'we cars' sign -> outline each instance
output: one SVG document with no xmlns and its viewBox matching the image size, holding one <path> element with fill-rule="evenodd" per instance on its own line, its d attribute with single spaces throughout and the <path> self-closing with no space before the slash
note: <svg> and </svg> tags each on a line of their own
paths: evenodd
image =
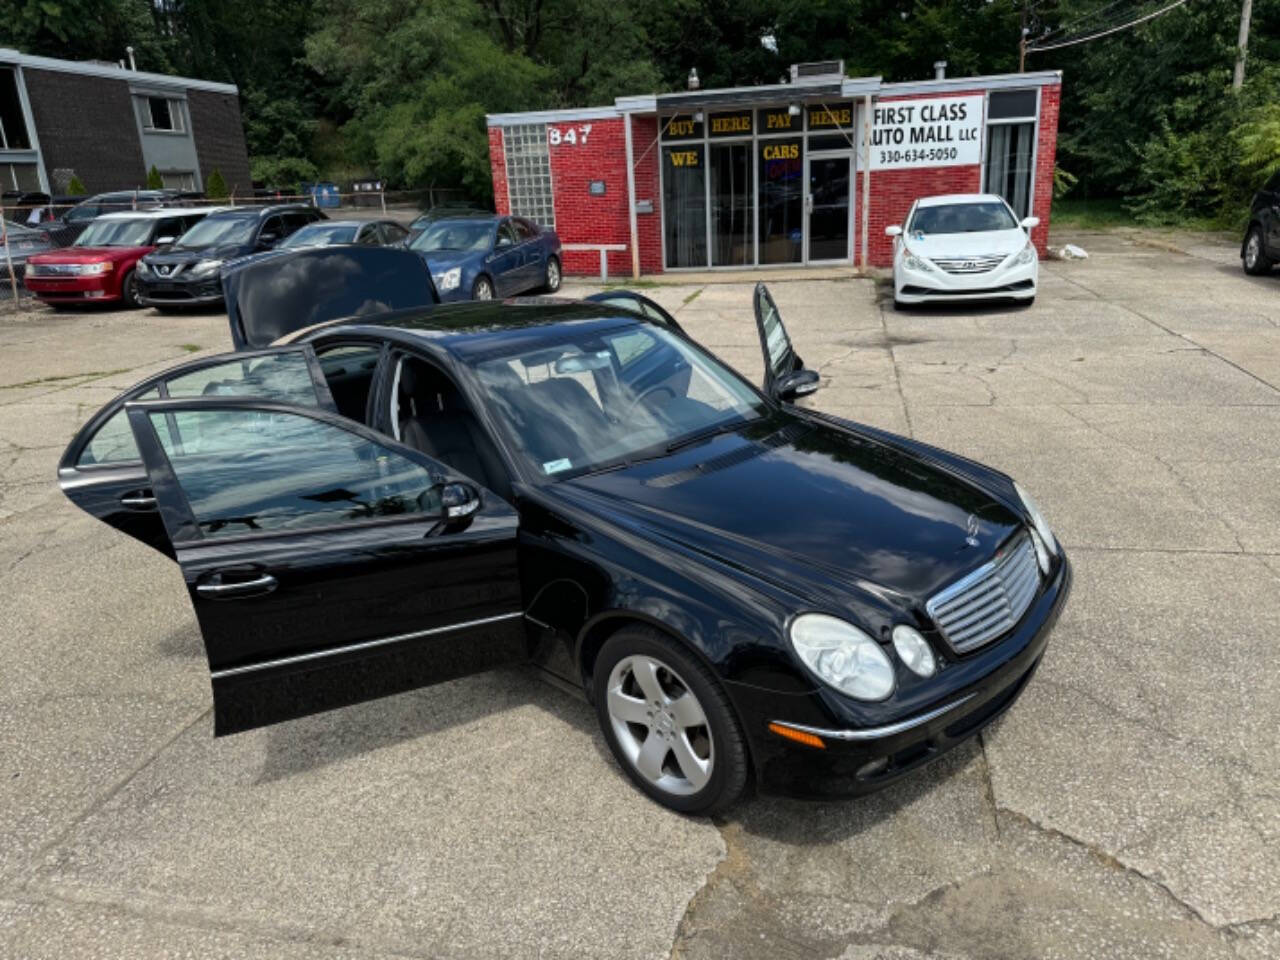
<svg viewBox="0 0 1280 960">
<path fill-rule="evenodd" d="M 983 97 L 979 95 L 877 103 L 873 108 L 870 166 L 872 170 L 978 164 L 981 159 L 981 133 L 983 118 Z"/>
</svg>

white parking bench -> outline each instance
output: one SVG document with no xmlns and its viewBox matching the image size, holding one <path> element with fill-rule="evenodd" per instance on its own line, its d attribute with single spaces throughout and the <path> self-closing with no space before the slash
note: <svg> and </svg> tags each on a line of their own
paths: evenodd
<svg viewBox="0 0 1280 960">
<path fill-rule="evenodd" d="M 603 244 L 581 243 L 562 243 L 562 249 L 568 251 L 598 251 L 600 258 L 600 281 L 607 281 L 608 273 L 607 256 L 608 252 L 625 252 L 627 248 L 626 244 Z"/>
</svg>

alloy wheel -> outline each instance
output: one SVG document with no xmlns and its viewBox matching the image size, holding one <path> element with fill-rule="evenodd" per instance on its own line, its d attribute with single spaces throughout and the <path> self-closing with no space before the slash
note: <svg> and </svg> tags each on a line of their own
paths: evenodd
<svg viewBox="0 0 1280 960">
<path fill-rule="evenodd" d="M 1250 234 L 1246 245 L 1245 256 L 1246 266 L 1250 269 L 1256 268 L 1260 253 L 1260 239 L 1256 230 Z"/>
<path fill-rule="evenodd" d="M 611 671 L 607 687 L 607 709 L 614 734 L 622 753 L 642 777 L 664 792 L 684 796 L 698 792 L 709 783 L 715 762 L 714 745 L 705 712 L 691 689 L 673 669 L 655 658 L 639 654 L 623 657 Z"/>
<path fill-rule="evenodd" d="M 548 289 L 553 292 L 559 288 L 560 284 L 560 270 L 557 262 L 553 259 L 548 261 L 546 271 L 546 285 Z"/>
<path fill-rule="evenodd" d="M 476 282 L 473 294 L 473 299 L 478 300 L 489 300 L 493 299 L 493 289 L 490 283 L 486 279 L 482 278 Z"/>
</svg>

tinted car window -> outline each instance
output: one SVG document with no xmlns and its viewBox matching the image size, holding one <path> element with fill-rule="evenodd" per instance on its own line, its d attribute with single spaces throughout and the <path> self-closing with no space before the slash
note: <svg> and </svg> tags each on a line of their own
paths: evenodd
<svg viewBox="0 0 1280 960">
<path fill-rule="evenodd" d="M 184 231 L 188 222 L 188 218 L 175 217 L 157 221 L 152 237 L 152 242 L 156 243 L 162 238 L 178 238 Z"/>
<path fill-rule="evenodd" d="M 318 217 L 308 212 L 297 212 L 284 214 L 281 218 L 283 222 L 283 228 L 286 234 L 290 234 L 301 228 L 317 221 Z"/>
<path fill-rule="evenodd" d="M 513 227 L 510 222 L 504 222 L 498 227 L 496 247 L 514 245 L 517 241 L 517 236 Z"/>
<path fill-rule="evenodd" d="M 445 251 L 480 252 L 488 249 L 493 235 L 493 225 L 491 221 L 444 220 L 430 223 L 420 235 L 412 242 L 411 248 L 425 253 Z"/>
<path fill-rule="evenodd" d="M 190 427 L 180 448 L 168 436 L 164 413 L 151 413 L 151 421 L 202 533 L 207 537 L 286 531 L 387 517 L 438 516 L 441 504 L 428 470 L 394 451 L 341 428 L 297 414 L 267 414 L 257 411 L 227 410 L 194 410 L 182 412 Z"/>
<path fill-rule="evenodd" d="M 278 214 L 265 219 L 257 235 L 259 239 L 264 241 L 272 239 L 279 239 L 285 235 L 283 220 Z"/>
<path fill-rule="evenodd" d="M 408 237 L 408 230 L 396 224 L 385 223 L 380 225 L 380 229 L 383 243 L 390 245 L 401 243 Z"/>
<path fill-rule="evenodd" d="M 204 219 L 188 230 L 179 240 L 181 246 L 189 248 L 203 248 L 226 244 L 240 244 L 251 240 L 257 222 L 255 216 L 211 216 Z"/>
<path fill-rule="evenodd" d="M 84 204 L 73 208 L 67 212 L 65 219 L 69 222 L 76 223 L 91 220 L 98 216 L 101 208 L 95 204 Z"/>
<path fill-rule="evenodd" d="M 536 234 L 536 230 L 528 223 L 518 219 L 511 221 L 515 229 L 518 242 L 523 242 L 533 238 Z"/>
<path fill-rule="evenodd" d="M 133 433 L 124 410 L 121 408 L 101 426 L 82 451 L 77 461 L 77 466 L 138 461 L 140 456 Z M 136 398 L 140 400 L 157 399 L 159 394 L 157 389 L 152 389 Z"/>
<path fill-rule="evenodd" d="M 308 365 L 301 351 L 236 360 L 201 368 L 166 380 L 167 395 L 174 398 L 207 396 L 251 396 L 303 406 L 317 406 L 318 398 Z M 138 461 L 140 456 L 127 418 L 122 408 L 102 425 L 81 453 L 77 461 L 79 466 L 116 462 Z M 184 413 L 177 413 L 168 423 L 181 440 Z M 158 388 L 154 388 L 133 399 L 143 400 L 160 398 Z"/>
</svg>

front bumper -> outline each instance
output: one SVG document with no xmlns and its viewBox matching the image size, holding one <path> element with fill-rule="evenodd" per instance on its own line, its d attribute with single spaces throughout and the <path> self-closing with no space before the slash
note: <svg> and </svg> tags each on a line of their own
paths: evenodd
<svg viewBox="0 0 1280 960">
<path fill-rule="evenodd" d="M 120 295 L 116 278 L 110 273 L 85 276 L 36 276 L 26 275 L 23 279 L 24 286 L 40 300 L 51 303 L 102 302 L 118 299 Z"/>
<path fill-rule="evenodd" d="M 760 792 L 812 799 L 828 799 L 873 793 L 962 744 L 1008 709 L 1025 688 L 1037 668 L 1070 590 L 1072 575 L 1066 556 L 1014 632 L 993 645 L 982 656 L 999 655 L 999 663 L 982 675 L 911 715 L 868 729 L 843 726 L 830 709 L 825 691 L 787 695 L 735 683 L 726 684 L 745 725 Z M 792 742 L 768 730 L 769 722 L 778 722 L 797 730 L 818 733 L 826 746 L 821 749 Z"/>
<path fill-rule="evenodd" d="M 930 271 L 909 270 L 900 260 L 894 271 L 895 299 L 902 303 L 951 302 L 1000 298 L 1027 299 L 1035 297 L 1038 280 L 1038 263 L 1003 265 L 987 272 L 974 274 L 950 274 L 940 268 Z"/>
<path fill-rule="evenodd" d="M 148 306 L 194 306 L 215 304 L 223 302 L 223 291 L 219 274 L 215 273 L 211 276 L 197 280 L 142 278 L 138 278 L 139 302 Z"/>
</svg>

